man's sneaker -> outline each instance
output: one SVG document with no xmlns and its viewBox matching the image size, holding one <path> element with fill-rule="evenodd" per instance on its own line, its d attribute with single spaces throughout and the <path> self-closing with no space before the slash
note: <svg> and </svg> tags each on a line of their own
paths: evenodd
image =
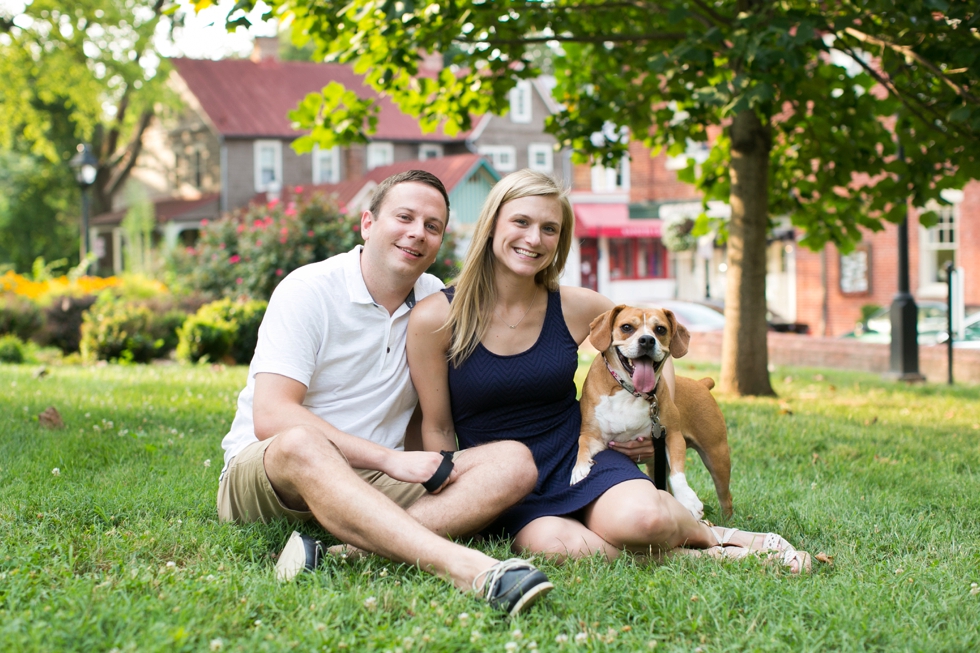
<svg viewBox="0 0 980 653">
<path fill-rule="evenodd" d="M 473 583 L 474 589 L 482 592 L 487 601 L 495 608 L 507 612 L 512 616 L 517 614 L 545 595 L 554 587 L 544 574 L 524 559 L 513 558 L 496 564 L 476 577 Z M 486 578 L 482 590 L 478 590 L 478 583 L 481 578 Z"/>
<path fill-rule="evenodd" d="M 309 536 L 294 531 L 280 554 L 276 564 L 276 579 L 280 581 L 289 581 L 302 571 L 314 571 L 323 559 L 323 547 L 321 542 Z"/>
</svg>

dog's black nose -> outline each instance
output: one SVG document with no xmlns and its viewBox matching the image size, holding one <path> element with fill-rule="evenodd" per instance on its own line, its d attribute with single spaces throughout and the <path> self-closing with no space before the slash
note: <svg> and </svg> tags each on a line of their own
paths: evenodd
<svg viewBox="0 0 980 653">
<path fill-rule="evenodd" d="M 640 347 L 646 349 L 652 349 L 655 345 L 655 340 L 653 336 L 647 335 L 643 335 L 638 339 L 638 343 Z"/>
</svg>

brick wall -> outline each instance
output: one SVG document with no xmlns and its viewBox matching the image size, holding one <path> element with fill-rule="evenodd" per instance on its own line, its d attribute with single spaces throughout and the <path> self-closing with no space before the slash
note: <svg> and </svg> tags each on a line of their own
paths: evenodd
<svg viewBox="0 0 980 653">
<path fill-rule="evenodd" d="M 663 152 L 654 157 L 650 157 L 650 149 L 638 142 L 630 142 L 630 198 L 632 202 L 656 201 L 686 199 L 700 199 L 700 195 L 692 185 L 678 180 L 676 171 L 667 169 L 666 165 L 668 158 Z"/>
<path fill-rule="evenodd" d="M 813 252 L 798 246 L 796 254 L 797 296 L 797 320 L 810 324 L 814 335 L 837 336 L 852 330 L 861 317 L 861 306 L 866 304 L 889 305 L 898 289 L 898 226 L 887 222 L 880 232 L 864 231 L 864 242 L 870 246 L 870 290 L 865 294 L 844 294 L 840 287 L 840 254 L 836 247 L 829 244 L 823 252 Z M 965 273 L 965 303 L 969 306 L 980 306 L 980 182 L 973 181 L 966 188 L 957 216 L 958 248 L 956 258 L 958 266 L 963 266 Z M 911 292 L 916 296 L 920 282 L 920 233 L 918 215 L 910 210 L 909 223 L 909 279 Z M 827 324 L 823 319 L 824 287 L 822 268 L 824 260 L 826 264 L 827 312 Z"/>
<path fill-rule="evenodd" d="M 768 336 L 768 354 L 770 363 L 776 365 L 818 367 L 884 373 L 890 369 L 890 345 L 843 339 L 812 337 L 770 332 Z M 688 354 L 679 363 L 682 376 L 684 360 L 720 363 L 721 357 L 722 332 L 699 332 L 692 335 Z M 943 345 L 919 347 L 919 370 L 930 382 L 943 383 L 947 380 L 947 350 Z M 975 384 L 980 383 L 980 350 L 954 349 L 954 382 Z"/>
</svg>

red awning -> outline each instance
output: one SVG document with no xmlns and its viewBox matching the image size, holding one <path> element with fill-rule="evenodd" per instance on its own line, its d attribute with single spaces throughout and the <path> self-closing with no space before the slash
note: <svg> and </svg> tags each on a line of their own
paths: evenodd
<svg viewBox="0 0 980 653">
<path fill-rule="evenodd" d="M 662 234 L 662 221 L 658 219 L 630 219 L 628 204 L 574 204 L 573 207 L 576 220 L 575 233 L 576 238 L 590 237 L 643 238 L 659 238 Z"/>
</svg>

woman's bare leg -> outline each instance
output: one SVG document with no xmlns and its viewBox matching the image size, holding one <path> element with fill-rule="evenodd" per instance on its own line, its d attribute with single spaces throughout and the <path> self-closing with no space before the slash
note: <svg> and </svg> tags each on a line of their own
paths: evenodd
<svg viewBox="0 0 980 653">
<path fill-rule="evenodd" d="M 615 559 L 621 552 L 619 548 L 611 545 L 576 519 L 565 517 L 550 516 L 536 519 L 520 530 L 515 537 L 512 548 L 516 553 L 539 553 L 558 563 L 570 558 L 574 559 L 591 556 L 600 551 L 609 561 Z"/>
</svg>

